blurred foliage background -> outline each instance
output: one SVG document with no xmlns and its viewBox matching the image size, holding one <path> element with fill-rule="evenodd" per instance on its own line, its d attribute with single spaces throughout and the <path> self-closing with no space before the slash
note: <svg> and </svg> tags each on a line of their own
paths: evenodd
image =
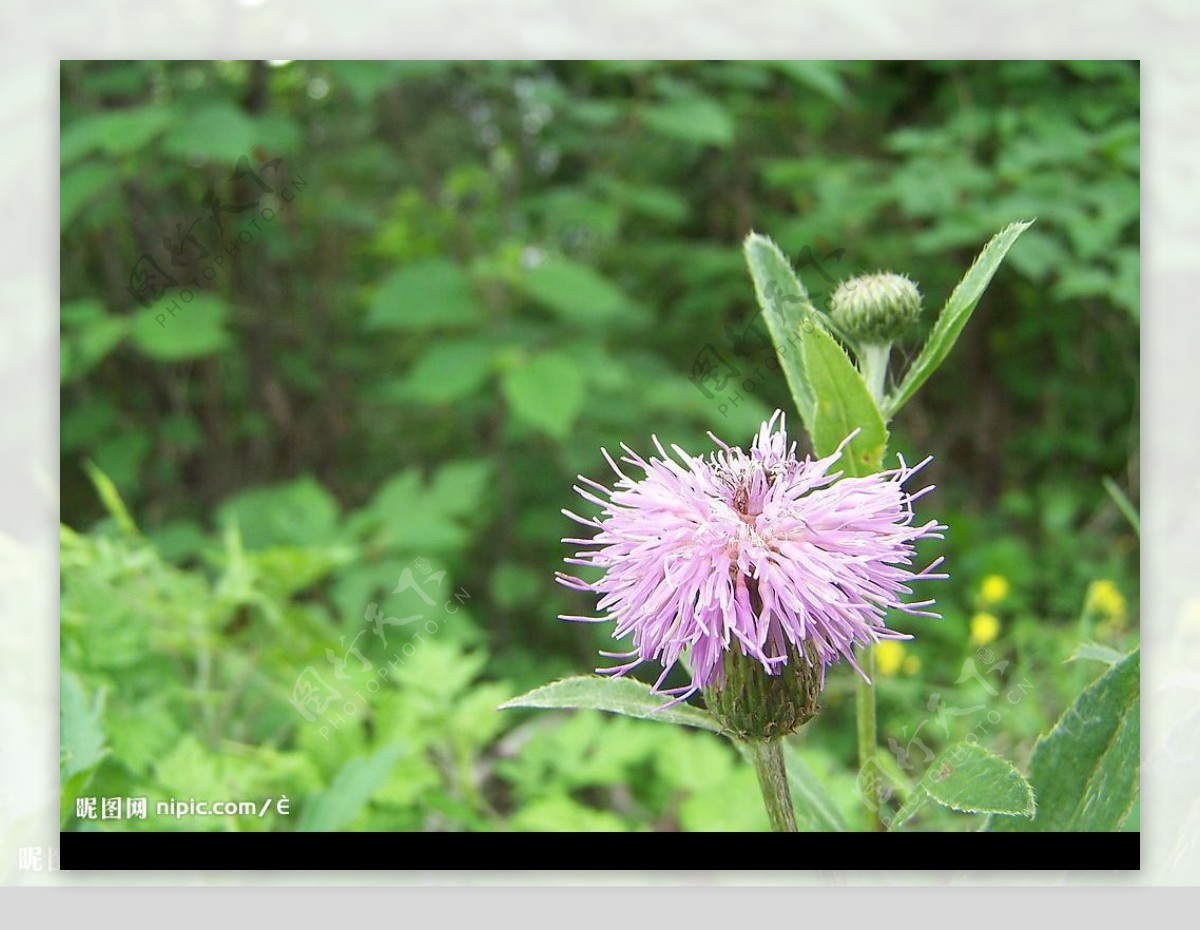
<svg viewBox="0 0 1200 930">
<path fill-rule="evenodd" d="M 495 711 L 498 702 L 554 677 L 595 668 L 609 628 L 557 622 L 591 606 L 556 584 L 575 475 L 606 476 L 600 446 L 647 449 L 651 433 L 700 453 L 708 430 L 739 445 L 789 394 L 753 329 L 757 308 L 739 244 L 752 228 L 778 240 L 819 302 L 840 278 L 881 268 L 910 274 L 926 294 L 926 328 L 981 245 L 1010 220 L 1038 218 L 1013 249 L 948 363 L 893 423 L 895 449 L 933 460 L 921 512 L 946 521 L 949 580 L 934 589 L 945 619 L 912 624 L 916 640 L 881 653 L 881 731 L 898 804 L 929 753 L 968 732 L 1023 765 L 1033 740 L 1101 666 L 1071 656 L 1083 641 L 1125 650 L 1137 643 L 1137 539 L 1102 483 L 1107 477 L 1136 501 L 1138 480 L 1139 76 L 1134 62 L 63 62 L 61 73 L 62 518 L 63 820 L 65 829 L 684 830 L 766 828 L 753 773 L 719 737 L 621 717 Z M 847 820 L 856 818 L 851 672 L 831 673 L 822 715 L 795 740 Z M 240 800 L 290 796 L 290 817 L 155 817 L 156 799 Z M 104 819 L 76 806 L 75 796 L 150 798 L 148 818 Z M 691 378 L 702 351 L 739 369 L 723 388 Z M 917 816 L 917 829 L 969 828 L 971 817 L 939 809 Z"/>
</svg>

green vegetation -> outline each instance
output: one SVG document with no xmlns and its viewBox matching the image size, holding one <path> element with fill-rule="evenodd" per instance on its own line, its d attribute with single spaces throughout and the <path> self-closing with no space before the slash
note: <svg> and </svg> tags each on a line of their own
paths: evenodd
<svg viewBox="0 0 1200 930">
<path fill-rule="evenodd" d="M 1117 802 L 1075 811 L 1060 780 L 1064 712 L 1103 722 L 1085 735 L 1098 792 L 1116 800 L 1130 793 L 1124 751 L 1136 746 L 1137 632 L 1139 73 L 1129 62 L 65 63 L 62 67 L 62 715 L 64 829 L 309 830 L 766 830 L 754 770 L 702 722 L 689 729 L 595 711 L 496 710 L 515 695 L 602 664 L 611 626 L 560 623 L 556 615 L 589 613 L 588 599 L 553 582 L 573 530 L 574 476 L 605 477 L 601 447 L 649 450 L 651 434 L 699 452 L 708 432 L 740 445 L 777 406 L 799 423 L 788 382 L 763 327 L 741 243 L 751 229 L 774 238 L 820 308 L 842 278 L 883 269 L 910 274 L 926 299 L 920 332 L 894 350 L 888 452 L 935 459 L 923 476 L 939 486 L 919 507 L 951 527 L 943 547 L 951 580 L 928 586 L 945 619 L 915 624 L 916 640 L 877 649 L 880 782 L 891 822 L 934 831 L 992 829 L 1137 829 L 1137 809 Z M 859 825 L 853 674 L 831 670 L 819 717 L 793 737 L 787 760 L 802 830 Z M 1031 218 L 963 330 L 930 333 L 938 312 L 984 242 L 1014 220 Z M 287 795 L 289 816 L 155 816 L 157 800 L 261 801 Z M 89 818 L 76 797 L 148 797 L 148 818 Z M 955 342 L 953 353 L 926 383 L 918 346 Z M 948 756 L 978 778 L 926 780 Z M 1008 807 L 982 807 L 971 791 L 983 779 Z M 729 379 L 696 377 L 704 360 L 739 370 Z M 1028 818 L 1022 780 L 1005 758 L 1034 786 L 1038 816 Z"/>
</svg>

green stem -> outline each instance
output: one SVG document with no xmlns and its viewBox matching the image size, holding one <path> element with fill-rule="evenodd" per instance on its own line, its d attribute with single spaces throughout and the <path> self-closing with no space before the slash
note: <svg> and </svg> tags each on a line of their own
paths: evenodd
<svg viewBox="0 0 1200 930">
<path fill-rule="evenodd" d="M 753 761 L 762 793 L 771 829 L 775 832 L 797 832 L 797 828 L 792 800 L 782 752 L 782 740 L 776 739 L 764 741 L 748 741 L 744 744 Z"/>
<path fill-rule="evenodd" d="M 891 343 L 876 344 L 866 343 L 859 346 L 857 351 L 858 365 L 869 392 L 880 412 L 884 410 L 883 400 L 891 348 Z"/>
<path fill-rule="evenodd" d="M 860 665 L 863 671 L 871 680 L 870 684 L 860 676 L 855 678 L 857 736 L 858 748 L 861 790 L 872 792 L 872 796 L 864 798 L 867 808 L 867 829 L 871 832 L 879 832 L 883 830 L 876 777 L 879 770 L 876 759 L 877 745 L 876 700 L 874 684 L 876 669 L 874 646 L 866 646 L 860 654 Z"/>
<path fill-rule="evenodd" d="M 871 683 L 860 677 L 856 677 L 856 718 L 861 790 L 870 792 L 871 796 L 864 798 L 867 808 L 867 830 L 873 832 L 883 831 L 878 788 L 876 779 L 879 771 L 876 755 L 878 746 L 874 680 L 876 675 L 875 648 L 869 645 L 863 649 L 860 659 L 861 668 Z M 884 414 L 884 396 L 891 344 L 862 344 L 857 353 L 859 369 L 870 394 L 879 410 Z"/>
</svg>

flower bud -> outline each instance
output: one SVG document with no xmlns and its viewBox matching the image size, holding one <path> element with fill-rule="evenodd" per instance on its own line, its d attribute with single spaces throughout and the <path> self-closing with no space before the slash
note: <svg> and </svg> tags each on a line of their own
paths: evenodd
<svg viewBox="0 0 1200 930">
<path fill-rule="evenodd" d="M 860 344 L 876 344 L 889 345 L 906 332 L 917 320 L 921 311 L 921 296 L 915 283 L 903 275 L 891 273 L 878 273 L 853 277 L 840 283 L 831 298 L 830 311 L 834 324 L 849 338 Z"/>
<path fill-rule="evenodd" d="M 775 665 L 775 674 L 769 674 L 760 661 L 744 654 L 737 648 L 728 649 L 723 658 L 723 682 L 715 682 L 703 690 L 707 708 L 728 734 L 742 740 L 760 741 L 778 738 L 792 732 L 816 715 L 823 676 L 821 662 L 810 663 L 791 645 L 787 664 Z"/>
</svg>

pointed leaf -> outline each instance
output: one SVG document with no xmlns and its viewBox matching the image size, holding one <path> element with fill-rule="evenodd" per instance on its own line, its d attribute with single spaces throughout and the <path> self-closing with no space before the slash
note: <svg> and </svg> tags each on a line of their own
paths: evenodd
<svg viewBox="0 0 1200 930">
<path fill-rule="evenodd" d="M 1031 760 L 1029 779 L 1037 796 L 1038 810 L 1033 821 L 1010 817 L 995 817 L 988 828 L 995 831 L 1104 832 L 1120 830 L 1138 800 L 1139 762 L 1140 650 L 1134 650 L 1083 691 L 1050 732 L 1037 741 Z"/>
<path fill-rule="evenodd" d="M 922 784 L 929 796 L 939 803 L 958 811 L 974 813 L 998 813 L 1032 818 L 1036 809 L 1033 789 L 1010 762 L 976 744 L 962 743 L 947 749 L 933 764 Z"/>
<path fill-rule="evenodd" d="M 596 676 L 578 676 L 554 682 L 512 699 L 501 705 L 500 709 L 520 708 L 525 707 L 551 709 L 595 709 L 633 717 L 702 728 L 719 732 L 719 724 L 703 710 L 686 704 L 677 704 L 664 710 L 665 698 L 653 694 L 649 685 L 631 678 L 608 678 Z"/>
<path fill-rule="evenodd" d="M 298 832 L 332 832 L 343 828 L 360 812 L 387 780 L 397 760 L 404 752 L 404 744 L 394 743 L 384 747 L 372 756 L 355 758 L 344 764 L 326 790 L 312 797 L 303 808 L 297 828 Z"/>
<path fill-rule="evenodd" d="M 1102 662 L 1107 665 L 1112 665 L 1124 658 L 1123 654 L 1116 650 L 1104 645 L 1092 642 L 1085 642 L 1076 647 L 1075 651 L 1065 661 L 1069 662 L 1081 660 L 1093 660 Z"/>
<path fill-rule="evenodd" d="M 777 245 L 767 237 L 752 232 L 745 240 L 744 251 L 764 320 L 773 342 L 797 409 L 806 428 L 812 433 L 815 414 L 815 397 L 807 378 L 798 344 L 805 333 L 801 328 L 807 320 L 814 329 L 821 323 L 803 285 Z"/>
<path fill-rule="evenodd" d="M 950 296 L 921 352 L 908 371 L 894 395 L 887 400 L 886 411 L 889 419 L 902 407 L 941 364 L 949 353 L 1004 257 L 1021 233 L 1034 221 L 1012 223 L 989 241 Z"/>
<path fill-rule="evenodd" d="M 84 461 L 84 467 L 97 492 L 97 494 L 108 513 L 124 533 L 137 536 L 138 530 L 113 480 L 98 466 L 91 459 Z"/>
</svg>

